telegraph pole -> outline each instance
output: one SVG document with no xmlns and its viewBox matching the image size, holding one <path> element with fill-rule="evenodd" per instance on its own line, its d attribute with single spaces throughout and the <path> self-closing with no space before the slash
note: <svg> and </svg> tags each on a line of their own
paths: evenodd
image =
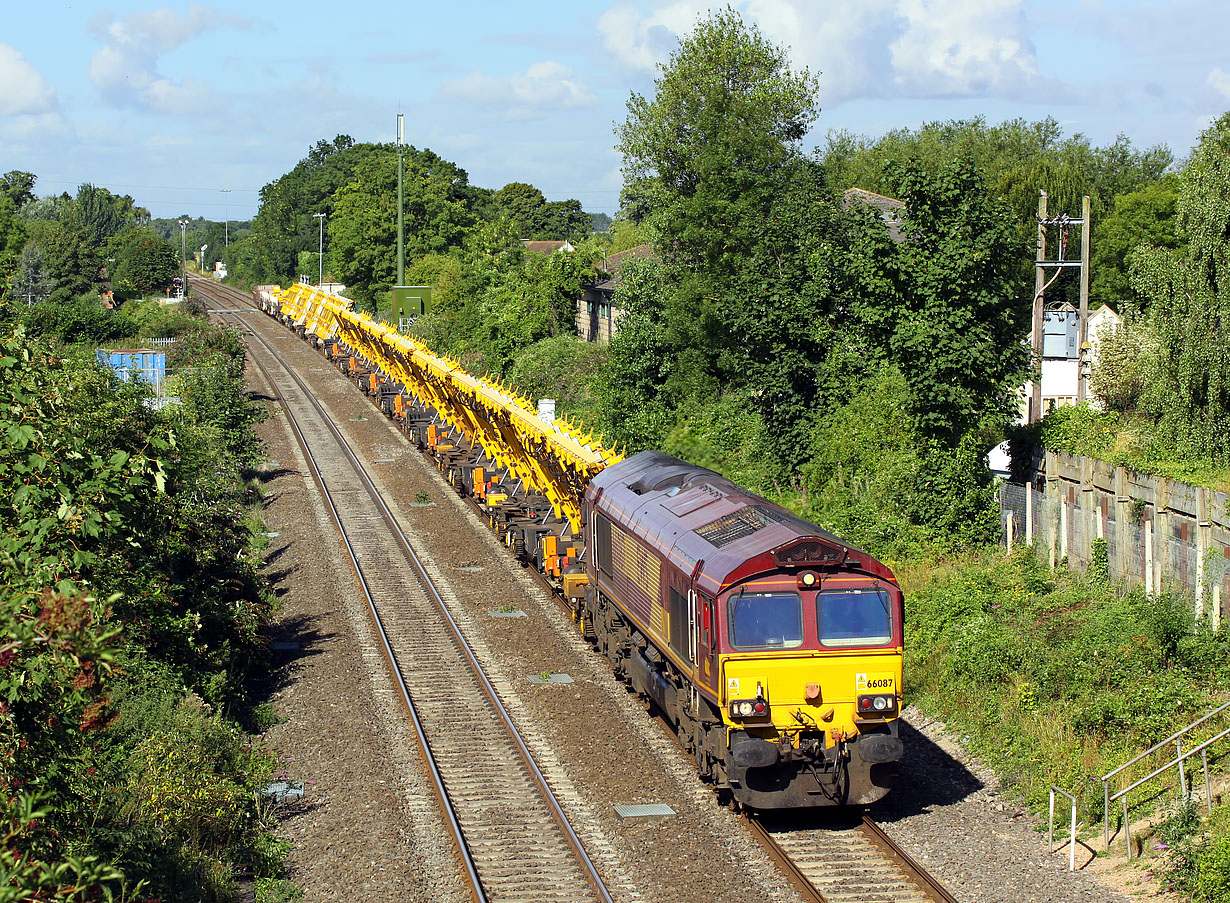
<svg viewBox="0 0 1230 903">
<path fill-rule="evenodd" d="M 186 279 L 186 227 L 189 222 L 187 218 L 181 218 L 178 222 L 181 229 L 181 297 L 186 296 L 186 290 L 187 286 Z"/>
<path fill-rule="evenodd" d="M 1039 367 L 1039 378 L 1033 382 L 1029 402 L 1028 423 L 1042 419 L 1041 368 L 1043 356 L 1043 337 L 1045 304 L 1044 293 L 1066 268 L 1079 268 L 1078 358 L 1077 403 L 1086 400 L 1088 378 L 1087 367 L 1089 280 L 1091 242 L 1091 204 L 1089 195 L 1082 198 L 1082 217 L 1076 218 L 1064 214 L 1048 216 L 1047 194 L 1044 190 L 1039 192 L 1037 252 L 1035 267 L 1035 292 L 1033 300 L 1033 318 L 1031 334 L 1031 345 L 1035 359 Z M 1079 260 L 1065 258 L 1068 230 L 1077 225 L 1081 226 L 1081 252 Z M 1048 260 L 1046 253 L 1047 228 L 1053 226 L 1059 226 L 1059 254 L 1057 259 Z M 1046 272 L 1052 268 L 1056 273 L 1048 279 Z"/>
<path fill-rule="evenodd" d="M 1035 291 L 1032 308 L 1031 346 L 1035 363 L 1038 369 L 1037 375 L 1032 381 L 1027 422 L 1035 422 L 1041 419 L 1041 370 L 1043 343 L 1043 322 L 1045 279 L 1043 264 L 1045 259 L 1047 203 L 1047 194 L 1045 190 L 1041 190 L 1038 204 L 1035 279 Z"/>
</svg>

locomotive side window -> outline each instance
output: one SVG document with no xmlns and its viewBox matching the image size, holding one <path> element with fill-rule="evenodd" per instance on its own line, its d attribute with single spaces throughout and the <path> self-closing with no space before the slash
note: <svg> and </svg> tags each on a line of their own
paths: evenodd
<svg viewBox="0 0 1230 903">
<path fill-rule="evenodd" d="M 861 589 L 825 591 L 819 592 L 816 597 L 820 640 L 823 645 L 843 647 L 848 646 L 881 645 L 891 640 L 891 628 L 888 593 L 881 589 Z"/>
<path fill-rule="evenodd" d="M 684 657 L 688 655 L 688 640 L 687 629 L 688 625 L 687 612 L 687 598 L 672 586 L 669 590 L 670 640 L 671 646 Z"/>
<path fill-rule="evenodd" d="M 611 565 L 611 522 L 605 515 L 598 513 L 595 518 L 596 566 L 608 577 L 612 576 Z"/>
<path fill-rule="evenodd" d="M 730 598 L 728 603 L 730 642 L 736 649 L 797 648 L 803 644 L 803 625 L 801 599 L 796 592 L 784 593 L 742 593 Z"/>
</svg>

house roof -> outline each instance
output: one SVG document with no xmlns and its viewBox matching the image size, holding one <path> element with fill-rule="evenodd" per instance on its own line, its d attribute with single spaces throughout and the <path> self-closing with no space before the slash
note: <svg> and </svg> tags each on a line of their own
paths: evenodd
<svg viewBox="0 0 1230 903">
<path fill-rule="evenodd" d="M 600 281 L 595 284 L 594 288 L 609 294 L 622 283 L 622 272 L 625 264 L 629 259 L 654 257 L 655 253 L 651 244 L 645 243 L 604 257 L 600 269 L 609 274 L 609 278 Z"/>
<path fill-rule="evenodd" d="M 903 201 L 858 188 L 851 188 L 843 192 L 843 205 L 847 210 L 855 204 L 866 206 L 876 209 L 879 213 L 880 217 L 887 225 L 890 237 L 895 242 L 903 241 L 903 235 L 901 229 L 901 218 L 906 206 Z"/>
</svg>

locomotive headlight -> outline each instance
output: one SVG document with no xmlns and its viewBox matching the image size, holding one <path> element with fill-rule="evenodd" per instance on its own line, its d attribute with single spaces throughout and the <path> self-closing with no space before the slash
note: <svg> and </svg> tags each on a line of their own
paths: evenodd
<svg viewBox="0 0 1230 903">
<path fill-rule="evenodd" d="M 744 700 L 732 700 L 729 705 L 730 717 L 738 719 L 764 720 L 770 718 L 770 707 L 768 702 L 762 698 Z"/>
<path fill-rule="evenodd" d="M 803 571 L 798 575 L 797 582 L 800 589 L 813 589 L 819 585 L 819 577 L 817 573 L 813 571 Z"/>
<path fill-rule="evenodd" d="M 891 714 L 896 711 L 897 701 L 895 695 L 860 695 L 857 701 L 857 710 L 859 714 L 870 715 L 886 715 Z"/>
</svg>

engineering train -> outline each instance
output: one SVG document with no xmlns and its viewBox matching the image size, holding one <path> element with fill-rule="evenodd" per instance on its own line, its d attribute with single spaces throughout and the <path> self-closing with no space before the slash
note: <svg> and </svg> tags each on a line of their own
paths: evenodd
<svg viewBox="0 0 1230 903">
<path fill-rule="evenodd" d="M 450 483 L 478 505 L 513 554 L 545 577 L 568 603 L 585 636 L 610 660 L 616 674 L 659 710 L 695 762 L 700 776 L 736 807 L 763 810 L 870 804 L 891 790 L 904 749 L 897 729 L 902 700 L 903 598 L 893 572 L 875 558 L 716 473 L 653 450 L 611 462 L 588 479 L 582 491 L 579 530 L 546 500 L 494 471 L 488 454 L 459 429 L 446 431 L 437 412 L 345 344 L 331 338 L 317 343 L 437 464 Z M 257 295 L 269 312 L 279 314 L 277 303 Z"/>
</svg>

